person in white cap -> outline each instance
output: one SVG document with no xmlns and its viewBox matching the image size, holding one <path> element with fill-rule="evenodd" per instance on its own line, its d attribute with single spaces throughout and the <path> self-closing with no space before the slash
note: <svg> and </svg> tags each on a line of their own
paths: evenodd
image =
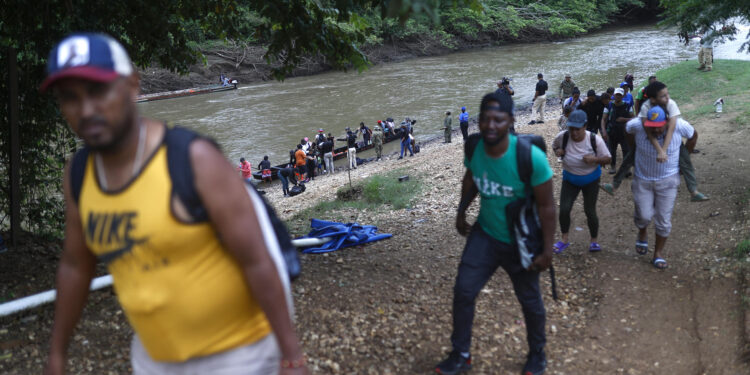
<svg viewBox="0 0 750 375">
<path fill-rule="evenodd" d="M 248 189 L 214 142 L 183 128 L 169 128 L 161 121 L 140 117 L 134 101 L 139 92 L 139 79 L 124 48 L 109 35 L 81 33 L 68 36 L 53 49 L 49 57 L 48 75 L 40 90 L 53 92 L 65 121 L 85 145 L 66 166 L 63 181 L 66 209 L 65 241 L 57 274 L 57 300 L 46 374 L 64 374 L 67 347 L 85 304 L 97 261 L 105 263 L 113 277 L 117 297 L 134 331 L 130 356 L 134 374 L 190 373 L 195 374 L 307 374 L 306 362 L 289 314 L 287 269 L 276 261 L 279 247 L 268 213 L 259 195 Z"/>
</svg>

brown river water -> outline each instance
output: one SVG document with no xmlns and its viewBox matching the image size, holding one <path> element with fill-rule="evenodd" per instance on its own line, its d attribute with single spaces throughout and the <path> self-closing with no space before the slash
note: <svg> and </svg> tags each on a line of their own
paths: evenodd
<svg viewBox="0 0 750 375">
<path fill-rule="evenodd" d="M 597 93 L 620 82 L 626 73 L 634 74 L 637 84 L 658 70 L 681 61 L 697 58 L 698 45 L 695 41 L 686 46 L 680 42 L 674 32 L 647 25 L 608 29 L 566 41 L 503 46 L 433 57 L 420 58 L 375 66 L 364 72 L 335 72 L 271 82 L 243 85 L 232 91 L 139 104 L 139 110 L 146 116 L 174 122 L 199 131 L 216 139 L 232 162 L 237 162 L 241 156 L 246 158 L 255 166 L 267 154 L 273 165 L 287 162 L 289 153 L 303 137 L 313 137 L 320 127 L 338 137 L 343 136 L 345 127 L 357 127 L 361 121 L 371 128 L 378 119 L 395 118 L 397 125 L 405 116 L 418 120 L 413 132 L 418 143 L 440 135 L 445 111 L 452 111 L 454 128 L 458 126 L 457 116 L 462 105 L 474 116 L 482 95 L 496 88 L 496 81 L 505 75 L 511 78 L 517 107 L 529 106 L 533 96 L 537 73 L 542 72 L 550 87 L 549 95 L 557 95 L 557 89 L 565 73 L 569 73 L 583 93 L 593 88 Z M 715 58 L 748 58 L 748 54 L 736 52 L 748 29 L 744 26 L 738 40 L 715 46 Z M 396 150 L 397 142 L 386 145 L 386 151 Z M 374 151 L 368 151 L 358 157 L 371 157 Z"/>
</svg>

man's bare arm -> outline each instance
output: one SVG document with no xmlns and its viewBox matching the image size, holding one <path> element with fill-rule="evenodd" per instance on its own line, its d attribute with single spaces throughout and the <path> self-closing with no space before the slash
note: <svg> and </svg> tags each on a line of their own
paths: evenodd
<svg viewBox="0 0 750 375">
<path fill-rule="evenodd" d="M 232 173 L 230 164 L 213 144 L 205 140 L 197 140 L 190 146 L 190 158 L 195 174 L 196 188 L 214 227 L 228 250 L 238 262 L 244 274 L 247 283 L 255 299 L 263 310 L 271 326 L 279 344 L 284 360 L 294 361 L 302 358 L 302 352 L 290 318 L 285 296 L 279 277 L 287 277 L 280 275 L 267 251 L 258 219 L 243 182 Z"/>
<path fill-rule="evenodd" d="M 468 235 L 470 230 L 470 226 L 466 221 L 466 211 L 473 201 L 479 192 L 477 187 L 473 180 L 471 170 L 467 169 L 462 182 L 461 193 L 461 198 L 458 209 L 456 223 L 456 227 L 459 233 L 464 236 Z"/>
<path fill-rule="evenodd" d="M 95 272 L 96 259 L 86 246 L 78 206 L 74 201 L 70 189 L 70 162 L 65 168 L 63 182 L 65 204 L 65 238 L 63 244 L 63 250 L 57 272 L 56 282 L 57 296 L 55 307 L 55 315 L 52 332 L 49 357 L 45 370 L 45 374 L 64 374 L 68 344 L 87 300 L 91 280 Z M 234 171 L 230 169 L 234 176 Z"/>
<path fill-rule="evenodd" d="M 694 133 L 692 137 L 687 141 L 685 146 L 690 153 L 694 153 L 693 152 L 697 143 L 698 138 L 698 134 L 697 130 L 694 130 Z"/>
<path fill-rule="evenodd" d="M 534 196 L 537 204 L 537 208 L 542 227 L 543 241 L 543 253 L 539 256 L 537 256 L 531 266 L 532 270 L 541 271 L 548 269 L 552 262 L 553 246 L 554 235 L 556 230 L 556 223 L 555 219 L 556 213 L 552 179 L 549 180 L 533 188 Z"/>
</svg>

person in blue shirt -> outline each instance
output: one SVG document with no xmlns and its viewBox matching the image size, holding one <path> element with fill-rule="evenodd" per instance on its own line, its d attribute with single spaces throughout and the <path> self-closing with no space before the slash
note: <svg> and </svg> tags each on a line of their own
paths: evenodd
<svg viewBox="0 0 750 375">
<path fill-rule="evenodd" d="M 464 105 L 461 109 L 461 113 L 459 115 L 459 119 L 460 129 L 462 133 L 463 139 L 465 142 L 468 137 L 469 115 L 467 111 L 465 106 Z"/>
<path fill-rule="evenodd" d="M 624 81 L 620 84 L 620 86 L 624 91 L 623 99 L 622 100 L 632 107 L 634 106 L 634 99 L 631 93 L 630 92 L 630 86 L 628 82 Z"/>
</svg>

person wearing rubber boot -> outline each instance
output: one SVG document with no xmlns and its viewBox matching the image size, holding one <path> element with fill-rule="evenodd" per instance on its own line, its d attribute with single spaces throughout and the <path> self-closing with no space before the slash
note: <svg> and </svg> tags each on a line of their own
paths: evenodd
<svg viewBox="0 0 750 375">
<path fill-rule="evenodd" d="M 476 297 L 498 267 L 502 267 L 510 277 L 516 295 L 521 305 L 525 320 L 529 350 L 523 370 L 523 375 L 541 375 L 546 369 L 546 357 L 544 349 L 546 343 L 545 328 L 546 315 L 539 284 L 539 273 L 551 266 L 553 238 L 555 230 L 555 205 L 553 195 L 552 172 L 544 152 L 535 146 L 529 148 L 532 170 L 529 183 L 536 202 L 543 234 L 543 253 L 536 257 L 527 270 L 522 267 L 519 253 L 509 229 L 506 207 L 512 202 L 524 198 L 528 188 L 519 177 L 517 151 L 519 144 L 519 137 L 509 132 L 514 120 L 512 98 L 507 95 L 488 94 L 482 100 L 480 107 L 479 126 L 481 137 L 470 155 L 465 155 L 464 162 L 467 169 L 462 183 L 461 198 L 456 219 L 457 231 L 464 236 L 468 236 L 458 269 L 454 290 L 453 311 L 452 351 L 447 358 L 437 365 L 436 372 L 440 374 L 456 374 L 471 369 L 470 349 Z M 477 195 L 481 196 L 479 217 L 473 226 L 466 221 L 466 210 Z"/>
<path fill-rule="evenodd" d="M 570 213 L 580 191 L 583 195 L 584 208 L 590 235 L 589 252 L 597 252 L 602 250 L 597 240 L 599 224 L 596 208 L 599 190 L 599 183 L 602 172 L 601 166 L 610 162 L 610 153 L 604 141 L 599 135 L 589 132 L 585 127 L 588 122 L 586 113 L 582 110 L 576 110 L 571 113 L 568 120 L 568 129 L 559 133 L 554 140 L 552 146 L 556 155 L 563 159 L 563 175 L 560 194 L 560 208 L 559 217 L 561 236 L 561 240 L 554 245 L 554 251 L 557 255 L 570 247 L 569 232 L 571 224 Z"/>
<path fill-rule="evenodd" d="M 637 121 L 630 121 L 627 125 L 626 131 L 634 137 L 635 146 L 635 176 L 631 186 L 635 206 L 634 221 L 638 231 L 635 249 L 640 256 L 648 253 L 647 228 L 653 220 L 656 234 L 654 253 L 652 262 L 653 266 L 659 269 L 667 269 L 667 264 L 663 253 L 666 242 L 671 230 L 671 218 L 679 184 L 679 149 L 683 137 L 688 139 L 687 146 L 688 150 L 692 150 L 696 145 L 698 135 L 694 128 L 684 120 L 677 121 L 672 140 L 670 145 L 663 144 L 666 138 L 667 124 L 667 116 L 664 109 L 660 106 L 655 106 L 647 111 L 646 118 L 642 124 Z M 667 151 L 667 159 L 664 163 L 657 160 L 658 150 L 649 142 L 652 137 L 662 144 Z"/>
</svg>

